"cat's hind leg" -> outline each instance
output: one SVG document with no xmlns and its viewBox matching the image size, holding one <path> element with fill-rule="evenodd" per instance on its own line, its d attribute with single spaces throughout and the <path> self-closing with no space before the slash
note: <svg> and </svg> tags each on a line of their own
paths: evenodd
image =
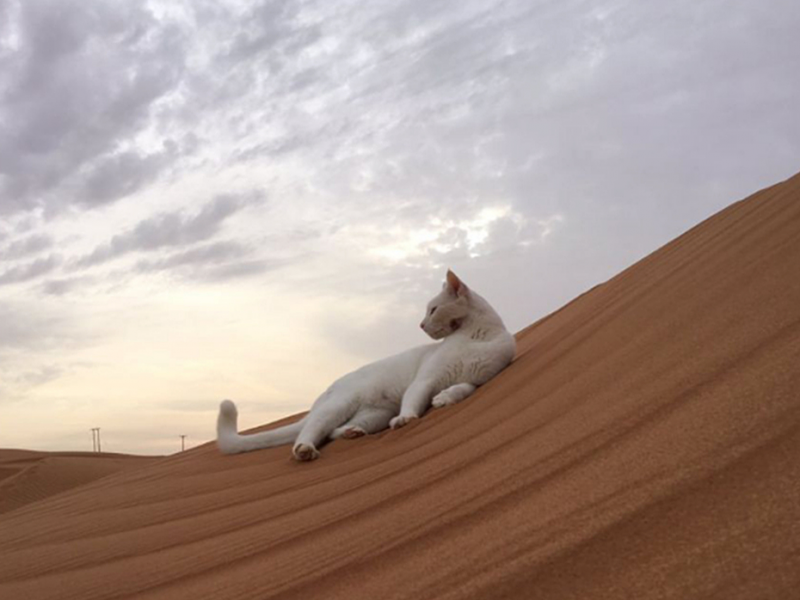
<svg viewBox="0 0 800 600">
<path fill-rule="evenodd" d="M 390 421 L 395 414 L 395 409 L 369 406 L 360 408 L 352 418 L 343 425 L 335 429 L 331 434 L 331 439 L 345 438 L 350 439 L 359 437 L 369 434 L 377 433 L 387 428 Z"/>
<path fill-rule="evenodd" d="M 319 457 L 318 447 L 326 440 L 337 427 L 351 418 L 355 412 L 356 406 L 351 402 L 342 401 L 338 398 L 330 398 L 325 404 L 313 407 L 311 411 L 306 418 L 303 426 L 296 438 L 293 453 L 294 458 L 299 461 L 310 461 Z"/>
<path fill-rule="evenodd" d="M 461 384 L 456 384 L 442 391 L 433 398 L 432 405 L 434 408 L 438 408 L 458 403 L 472 394 L 477 387 L 468 383 L 459 383 Z"/>
</svg>

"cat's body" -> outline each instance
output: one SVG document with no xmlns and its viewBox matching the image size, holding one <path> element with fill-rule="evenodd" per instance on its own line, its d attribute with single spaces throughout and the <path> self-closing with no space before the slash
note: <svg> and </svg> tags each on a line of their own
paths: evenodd
<svg viewBox="0 0 800 600">
<path fill-rule="evenodd" d="M 226 400 L 221 403 L 217 427 L 219 448 L 225 453 L 235 453 L 294 443 L 293 454 L 297 460 L 312 460 L 320 455 L 317 449 L 325 440 L 376 433 L 388 427 L 397 428 L 422 415 L 430 406 L 439 407 L 459 402 L 506 367 L 514 357 L 515 341 L 497 314 L 485 300 L 464 285 L 452 272 L 448 271 L 447 280 L 441 293 L 431 300 L 421 326 L 429 336 L 442 342 L 417 347 L 367 365 L 338 379 L 315 401 L 308 414 L 298 422 L 274 430 L 250 435 L 238 435 L 237 430 L 237 412 L 233 402 Z"/>
</svg>

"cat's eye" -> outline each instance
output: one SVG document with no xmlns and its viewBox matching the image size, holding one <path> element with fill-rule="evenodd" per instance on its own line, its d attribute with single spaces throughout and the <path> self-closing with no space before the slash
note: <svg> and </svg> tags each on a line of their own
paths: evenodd
<svg viewBox="0 0 800 600">
<path fill-rule="evenodd" d="M 430 315 L 433 315 L 436 310 L 439 307 L 435 306 L 433 307 L 432 307 L 430 311 Z"/>
</svg>

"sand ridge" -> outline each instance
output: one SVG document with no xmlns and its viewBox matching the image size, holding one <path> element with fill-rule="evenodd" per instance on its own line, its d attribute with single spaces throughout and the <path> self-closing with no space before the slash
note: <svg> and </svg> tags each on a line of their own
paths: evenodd
<svg viewBox="0 0 800 600">
<path fill-rule="evenodd" d="M 69 452 L 43 452 L 9 449 L 0 449 L 0 515 L 38 501 L 61 493 L 114 473 L 149 464 L 158 458 L 111 453 Z"/>
<path fill-rule="evenodd" d="M 17 598 L 434 598 L 787 599 L 800 587 L 800 175 L 734 204 L 607 282 L 519 333 L 519 356 L 508 369 L 462 404 L 432 412 L 401 430 L 330 444 L 316 463 L 300 464 L 290 461 L 288 447 L 222 457 L 211 443 L 0 516 L 0 597 Z"/>
</svg>

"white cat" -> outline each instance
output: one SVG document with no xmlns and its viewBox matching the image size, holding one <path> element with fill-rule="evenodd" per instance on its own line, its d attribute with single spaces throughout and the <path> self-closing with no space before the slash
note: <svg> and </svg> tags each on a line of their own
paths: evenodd
<svg viewBox="0 0 800 600">
<path fill-rule="evenodd" d="M 378 432 L 388 427 L 398 428 L 421 416 L 431 404 L 436 408 L 460 402 L 506 367 L 515 355 L 515 340 L 493 308 L 480 296 L 465 285 L 449 269 L 442 291 L 428 303 L 426 315 L 420 326 L 432 339 L 444 341 L 418 347 L 367 365 L 338 379 L 316 400 L 306 416 L 295 423 L 265 432 L 248 435 L 237 434 L 237 409 L 231 400 L 221 402 L 217 428 L 217 442 L 221 452 L 231 454 L 292 443 L 295 460 L 308 461 L 319 457 L 318 447 L 328 439 L 351 438 Z"/>
</svg>

